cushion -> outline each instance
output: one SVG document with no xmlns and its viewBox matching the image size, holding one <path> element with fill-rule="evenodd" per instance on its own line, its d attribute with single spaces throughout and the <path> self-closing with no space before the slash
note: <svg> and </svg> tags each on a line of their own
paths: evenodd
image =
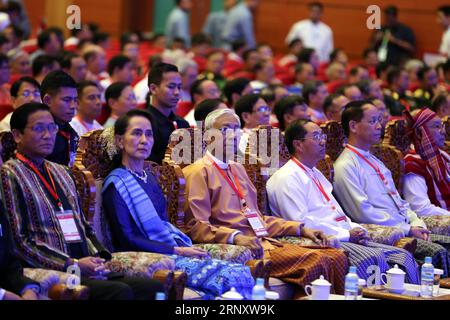
<svg viewBox="0 0 450 320">
<path fill-rule="evenodd" d="M 183 300 L 203 300 L 203 298 L 205 295 L 206 294 L 201 291 L 190 288 L 185 288 L 183 295 Z"/>
<path fill-rule="evenodd" d="M 46 296 L 48 295 L 48 291 L 51 286 L 61 283 L 65 284 L 70 275 L 70 274 L 59 271 L 45 269 L 33 268 L 24 268 L 24 275 L 29 278 L 39 283 L 41 288 L 41 295 Z"/>
<path fill-rule="evenodd" d="M 371 241 L 374 242 L 383 244 L 388 245 L 393 245 L 397 242 L 404 237 L 403 231 L 399 228 L 389 227 L 372 224 L 360 224 L 368 230 L 368 235 Z"/>
<path fill-rule="evenodd" d="M 431 216 L 427 217 L 422 217 L 422 218 L 426 225 L 429 231 L 433 234 L 450 236 L 450 216 Z"/>
<path fill-rule="evenodd" d="M 156 253 L 136 252 L 118 252 L 112 254 L 112 260 L 106 263 L 107 268 L 114 272 L 118 272 L 123 273 L 128 276 L 152 277 L 154 273 L 159 270 L 164 270 L 175 271 L 175 262 L 168 256 Z"/>
<path fill-rule="evenodd" d="M 252 259 L 252 255 L 250 250 L 246 247 L 226 244 L 196 244 L 193 246 L 201 248 L 207 251 L 210 255 L 212 259 L 216 259 L 223 260 L 235 263 L 245 264 L 248 261 Z"/>
</svg>

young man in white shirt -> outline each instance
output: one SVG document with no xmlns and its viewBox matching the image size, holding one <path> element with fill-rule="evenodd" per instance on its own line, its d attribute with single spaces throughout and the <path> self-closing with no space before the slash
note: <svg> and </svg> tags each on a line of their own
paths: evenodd
<svg viewBox="0 0 450 320">
<path fill-rule="evenodd" d="M 440 53 L 448 58 L 450 57 L 450 6 L 446 5 L 447 6 L 443 6 L 438 9 L 438 19 L 439 23 L 443 26 L 444 30 L 444 33 L 443 33 L 439 51 Z"/>
<path fill-rule="evenodd" d="M 308 5 L 310 10 L 310 18 L 299 21 L 292 26 L 286 38 L 286 44 L 297 38 L 301 39 L 304 47 L 310 48 L 314 48 L 319 56 L 319 60 L 322 62 L 328 62 L 330 54 L 333 50 L 333 33 L 330 27 L 321 21 L 321 19 L 323 12 L 323 4 L 319 2 L 313 2 Z"/>
<path fill-rule="evenodd" d="M 419 280 L 416 264 L 412 255 L 405 250 L 382 244 L 371 242 L 366 229 L 362 226 L 353 222 L 349 219 L 332 194 L 332 185 L 316 167 L 318 161 L 325 157 L 326 137 L 319 126 L 309 120 L 296 120 L 285 130 L 285 140 L 292 158 L 267 181 L 267 190 L 270 207 L 273 215 L 289 220 L 304 222 L 307 227 L 313 228 L 321 231 L 328 236 L 336 237 L 340 242 L 343 248 L 349 254 L 350 264 L 357 266 L 358 274 L 361 278 L 366 279 L 371 275 L 367 273 L 367 268 L 372 265 L 377 265 L 383 270 L 389 268 L 388 263 L 392 265 L 397 264 L 407 271 L 407 281 L 418 284 Z"/>
<path fill-rule="evenodd" d="M 345 133 L 348 138 L 348 144 L 334 164 L 335 175 L 334 184 L 334 191 L 343 208 L 355 222 L 375 224 L 401 228 L 406 236 L 417 238 L 417 248 L 415 256 L 421 262 L 425 256 L 433 256 L 433 264 L 439 268 L 443 268 L 444 272 L 448 272 L 449 265 L 448 252 L 441 244 L 447 247 L 450 242 L 450 237 L 431 234 L 424 223 L 410 207 L 408 203 L 402 198 L 396 188 L 390 171 L 380 160 L 370 153 L 370 148 L 380 141 L 383 117 L 380 112 L 369 100 L 351 101 L 346 107 L 342 115 L 342 125 Z"/>
</svg>

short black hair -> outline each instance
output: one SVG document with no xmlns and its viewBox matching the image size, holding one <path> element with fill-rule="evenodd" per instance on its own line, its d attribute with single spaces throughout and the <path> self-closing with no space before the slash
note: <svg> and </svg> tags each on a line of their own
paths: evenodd
<svg viewBox="0 0 450 320">
<path fill-rule="evenodd" d="M 191 102 L 195 104 L 195 102 L 194 95 L 198 94 L 202 94 L 202 90 L 201 88 L 202 84 L 206 81 L 209 81 L 209 79 L 205 78 L 201 79 L 198 79 L 193 82 L 190 89 Z"/>
<path fill-rule="evenodd" d="M 290 49 L 299 43 L 303 43 L 302 39 L 300 38 L 296 38 L 292 40 L 291 40 L 288 45 L 289 50 Z"/>
<path fill-rule="evenodd" d="M 109 99 L 113 99 L 115 100 L 119 99 L 122 93 L 125 88 L 130 86 L 130 84 L 126 82 L 116 82 L 108 86 L 108 87 L 105 92 L 105 97 L 106 103 L 109 107 Z"/>
<path fill-rule="evenodd" d="M 363 50 L 362 55 L 362 56 L 364 59 L 368 57 L 368 55 L 372 52 L 376 52 L 374 53 L 378 52 L 373 48 L 367 48 Z"/>
<path fill-rule="evenodd" d="M 354 121 L 359 122 L 364 117 L 364 113 L 363 106 L 367 105 L 368 104 L 373 105 L 373 103 L 369 100 L 359 100 L 355 101 L 352 101 L 347 104 L 342 114 L 341 121 L 342 126 L 344 131 L 344 133 L 348 138 L 350 132 L 349 123 L 350 121 Z"/>
<path fill-rule="evenodd" d="M 447 95 L 445 94 L 440 94 L 433 98 L 432 103 L 430 107 L 431 110 L 437 113 L 439 108 L 447 102 Z"/>
<path fill-rule="evenodd" d="M 303 97 L 303 98 L 308 105 L 310 102 L 309 96 L 312 94 L 316 94 L 318 90 L 319 87 L 324 84 L 322 81 L 318 80 L 310 80 L 312 81 L 307 81 L 304 85 L 302 93 Z"/>
<path fill-rule="evenodd" d="M 396 6 L 392 5 L 389 6 L 384 9 L 384 13 L 387 15 L 391 15 L 392 16 L 397 17 L 398 13 L 398 8 Z"/>
<path fill-rule="evenodd" d="M 248 94 L 250 95 L 245 95 L 240 98 L 236 103 L 234 107 L 236 113 L 239 117 L 240 118 L 241 126 L 243 127 L 246 125 L 242 116 L 244 112 L 252 113 L 253 111 L 253 107 L 256 103 L 261 97 L 259 94 Z"/>
<path fill-rule="evenodd" d="M 0 45 L 3 45 L 10 42 L 10 39 L 5 36 L 4 34 L 0 33 Z"/>
<path fill-rule="evenodd" d="M 344 52 L 345 51 L 341 48 L 336 48 L 331 52 L 329 57 L 330 61 L 334 61 L 337 57 L 340 51 Z"/>
<path fill-rule="evenodd" d="M 163 77 L 164 73 L 173 72 L 179 72 L 177 67 L 174 65 L 161 62 L 162 63 L 158 63 L 152 67 L 148 76 L 148 85 L 152 84 L 159 85 L 161 84 Z"/>
<path fill-rule="evenodd" d="M 363 96 L 368 96 L 370 93 L 370 86 L 372 83 L 372 81 L 367 79 L 364 79 L 357 82 L 356 85 L 359 89 L 361 92 Z"/>
<path fill-rule="evenodd" d="M 45 47 L 45 46 L 50 40 L 51 35 L 54 34 L 57 36 L 61 44 L 61 46 L 63 46 L 64 38 L 63 33 L 61 29 L 57 27 L 49 27 L 39 34 L 38 39 L 38 47 L 42 49 Z"/>
<path fill-rule="evenodd" d="M 223 93 L 229 104 L 230 104 L 234 101 L 232 101 L 232 96 L 233 94 L 237 94 L 241 95 L 244 89 L 248 86 L 250 82 L 248 79 L 244 78 L 235 78 L 237 79 L 230 80 L 226 82 L 224 87 L 223 89 Z"/>
<path fill-rule="evenodd" d="M 449 17 L 450 15 L 450 6 L 446 5 L 442 6 L 441 5 L 438 9 L 438 12 L 442 12 L 446 17 Z"/>
<path fill-rule="evenodd" d="M 126 64 L 131 62 L 131 59 L 124 55 L 115 55 L 109 62 L 107 68 L 109 75 L 112 76 L 114 72 L 117 68 L 121 70 L 122 69 L 124 68 Z"/>
<path fill-rule="evenodd" d="M 66 51 L 60 55 L 59 62 L 62 69 L 70 69 L 72 65 L 72 59 L 76 58 L 81 57 L 81 56 L 73 52 L 68 52 Z"/>
<path fill-rule="evenodd" d="M 281 130 L 284 131 L 286 128 L 284 121 L 284 115 L 287 114 L 292 113 L 293 110 L 295 106 L 299 105 L 303 105 L 305 104 L 305 100 L 300 96 L 296 95 L 290 95 L 292 96 L 288 96 L 284 97 L 277 102 L 274 107 L 274 112 L 277 118 Z"/>
<path fill-rule="evenodd" d="M 211 39 L 207 34 L 203 33 L 197 33 L 193 35 L 191 39 L 191 46 L 194 46 L 206 44 L 211 44 Z"/>
<path fill-rule="evenodd" d="M 148 111 L 140 109 L 134 109 L 129 111 L 125 114 L 117 119 L 114 126 L 114 134 L 117 135 L 124 135 L 129 125 L 130 119 L 134 117 L 138 116 L 146 118 L 152 123 L 152 117 L 150 113 Z"/>
<path fill-rule="evenodd" d="M 94 44 L 98 44 L 109 39 L 110 37 L 111 36 L 107 33 L 105 32 L 95 32 L 93 36 L 93 42 Z"/>
<path fill-rule="evenodd" d="M 425 64 L 424 66 L 420 67 L 418 71 L 417 72 L 417 76 L 418 80 L 423 81 L 427 72 L 428 72 L 433 69 Z"/>
<path fill-rule="evenodd" d="M 122 51 L 126 45 L 130 43 L 136 43 L 130 39 L 134 35 L 136 35 L 138 38 L 139 40 L 139 34 L 138 34 L 134 32 L 125 32 L 121 34 L 120 39 L 120 47 Z"/>
<path fill-rule="evenodd" d="M 322 12 L 324 8 L 324 7 L 322 3 L 317 1 L 312 2 L 308 3 L 308 6 L 310 9 L 314 7 L 318 7 Z"/>
<path fill-rule="evenodd" d="M 333 101 L 337 98 L 341 97 L 343 95 L 339 93 L 334 93 L 329 95 L 328 95 L 324 102 L 323 109 L 325 113 L 328 111 L 333 104 Z"/>
<path fill-rule="evenodd" d="M 231 43 L 231 48 L 233 52 L 237 51 L 245 47 L 246 47 L 246 41 L 242 39 L 238 39 L 240 40 L 236 40 Z"/>
<path fill-rule="evenodd" d="M 366 69 L 365 67 L 360 65 L 355 65 L 357 66 L 352 67 L 349 72 L 349 75 L 352 76 L 356 76 L 358 73 L 359 69 Z"/>
<path fill-rule="evenodd" d="M 397 78 L 401 75 L 401 73 L 403 70 L 397 67 L 391 67 L 387 72 L 386 79 L 388 84 L 391 85 L 392 85 Z"/>
<path fill-rule="evenodd" d="M 312 55 L 315 51 L 315 49 L 311 48 L 303 48 L 297 56 L 299 64 L 301 62 L 310 63 L 310 60 Z"/>
<path fill-rule="evenodd" d="M 34 78 L 26 76 L 27 77 L 22 77 L 17 80 L 11 85 L 10 92 L 11 97 L 15 97 L 16 98 L 21 87 L 23 83 L 27 83 L 32 85 L 40 91 L 40 85 Z"/>
<path fill-rule="evenodd" d="M 79 82 L 77 86 L 77 93 L 79 98 L 81 98 L 82 95 L 85 88 L 92 86 L 98 88 L 99 88 L 98 84 L 96 82 L 87 80 L 82 80 L 84 81 Z"/>
<path fill-rule="evenodd" d="M 380 78 L 382 73 L 389 70 L 391 67 L 391 65 L 384 61 L 383 62 L 379 62 L 375 69 L 376 74 L 377 78 Z"/>
<path fill-rule="evenodd" d="M 50 108 L 46 104 L 34 102 L 30 102 L 32 103 L 27 103 L 21 106 L 14 110 L 10 120 L 10 124 L 11 130 L 19 130 L 22 134 L 26 126 L 27 126 L 29 117 L 34 113 L 40 111 L 48 111 L 50 114 Z"/>
<path fill-rule="evenodd" d="M 295 154 L 295 150 L 294 143 L 295 140 L 303 140 L 307 134 L 307 130 L 305 129 L 305 125 L 313 121 L 306 119 L 299 119 L 294 121 L 289 125 L 285 131 L 284 135 L 285 143 L 290 154 L 293 155 Z"/>
<path fill-rule="evenodd" d="M 8 59 L 7 55 L 3 54 L 0 54 L 0 66 L 6 63 L 7 64 L 9 63 L 9 59 Z"/>
<path fill-rule="evenodd" d="M 44 79 L 41 85 L 41 95 L 43 98 L 46 94 L 55 95 L 58 93 L 61 88 L 77 88 L 77 85 L 74 79 L 70 75 L 65 72 L 61 70 L 56 70 L 49 73 Z"/>
<path fill-rule="evenodd" d="M 252 48 L 250 49 L 248 49 L 243 52 L 242 57 L 244 61 L 247 61 L 248 57 L 249 59 L 250 54 L 255 52 L 257 53 L 258 51 L 256 49 Z"/>
<path fill-rule="evenodd" d="M 32 73 L 34 77 L 38 76 L 46 66 L 49 70 L 53 65 L 56 60 L 57 59 L 48 55 L 40 55 L 34 59 L 32 63 Z"/>
<path fill-rule="evenodd" d="M 224 102 L 220 99 L 206 99 L 197 105 L 194 111 L 194 117 L 196 121 L 205 121 L 205 120 L 208 115 L 208 114 L 217 109 L 219 105 Z"/>
</svg>

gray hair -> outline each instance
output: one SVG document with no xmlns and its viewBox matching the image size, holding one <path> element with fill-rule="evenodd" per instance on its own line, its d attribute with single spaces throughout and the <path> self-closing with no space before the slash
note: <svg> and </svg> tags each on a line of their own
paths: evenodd
<svg viewBox="0 0 450 320">
<path fill-rule="evenodd" d="M 198 71 L 198 66 L 196 62 L 194 60 L 187 58 L 179 58 L 176 64 L 178 68 L 180 74 L 184 74 L 189 67 L 193 67 L 197 69 Z"/>
<path fill-rule="evenodd" d="M 424 65 L 425 64 L 421 61 L 417 59 L 409 59 L 405 64 L 404 69 L 408 72 L 409 72 L 416 69 L 422 68 Z"/>
<path fill-rule="evenodd" d="M 215 123 L 217 119 L 224 115 L 230 115 L 234 117 L 238 122 L 240 128 L 241 124 L 240 119 L 232 109 L 225 108 L 223 109 L 217 109 L 208 114 L 208 115 L 205 120 L 205 130 L 208 130 L 213 128 Z"/>
</svg>

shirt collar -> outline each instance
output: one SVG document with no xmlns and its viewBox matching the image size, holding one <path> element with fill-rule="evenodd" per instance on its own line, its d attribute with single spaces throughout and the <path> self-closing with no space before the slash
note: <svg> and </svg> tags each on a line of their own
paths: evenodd
<svg viewBox="0 0 450 320">
<path fill-rule="evenodd" d="M 206 155 L 216 163 L 221 169 L 226 170 L 228 169 L 228 163 L 226 163 L 220 160 L 211 154 L 208 149 L 208 152 L 207 150 Z"/>
<path fill-rule="evenodd" d="M 366 157 L 370 157 L 371 155 L 372 154 L 368 151 L 363 150 L 354 146 L 350 144 L 346 144 L 348 145 L 355 149 L 356 150 L 361 154 Z"/>
</svg>

